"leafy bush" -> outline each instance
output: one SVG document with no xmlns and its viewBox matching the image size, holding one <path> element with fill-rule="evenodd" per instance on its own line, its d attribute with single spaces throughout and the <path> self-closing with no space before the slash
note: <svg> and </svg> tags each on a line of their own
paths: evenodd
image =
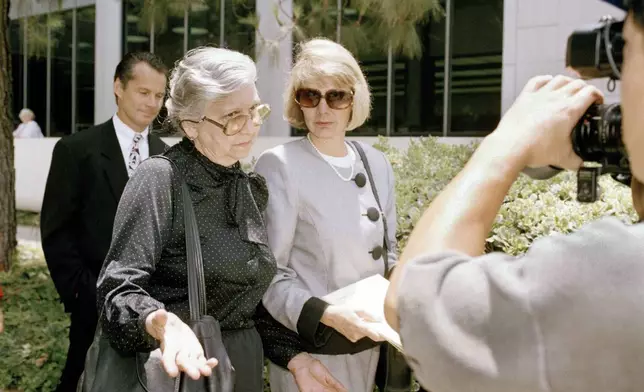
<svg viewBox="0 0 644 392">
<path fill-rule="evenodd" d="M 0 336 L 0 388 L 17 389 L 27 392 L 36 391 L 53 391 L 64 366 L 68 343 L 67 339 L 69 323 L 68 318 L 64 312 L 44 261 L 39 244 L 19 243 L 18 256 L 10 272 L 0 272 L 0 284 L 3 288 L 4 296 L 1 304 L 4 315 L 4 331 Z"/>
<path fill-rule="evenodd" d="M 524 175 L 513 185 L 500 210 L 487 241 L 487 251 L 501 251 L 515 255 L 525 252 L 535 239 L 555 232 L 568 233 L 599 217 L 613 215 L 626 222 L 632 222 L 638 219 L 632 205 L 630 189 L 605 176 L 600 179 L 602 190 L 601 199 L 591 204 L 581 204 L 576 201 L 576 175 L 567 171 L 547 180 L 534 180 Z M 436 138 L 430 137 L 411 142 L 406 154 L 394 148 L 383 138 L 374 146 L 386 153 L 392 164 L 396 178 L 398 225 L 397 235 L 401 250 L 422 213 L 446 185 L 455 177 L 472 155 L 477 145 L 452 145 L 439 142 Z"/>
</svg>

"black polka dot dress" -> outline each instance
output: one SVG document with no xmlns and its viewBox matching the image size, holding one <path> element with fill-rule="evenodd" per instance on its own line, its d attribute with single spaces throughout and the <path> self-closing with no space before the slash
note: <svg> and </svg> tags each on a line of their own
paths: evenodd
<svg viewBox="0 0 644 392">
<path fill-rule="evenodd" d="M 267 202 L 267 190 L 264 180 L 258 175 L 244 173 L 238 163 L 230 168 L 217 165 L 198 152 L 189 140 L 185 139 L 165 153 L 176 165 L 189 187 L 201 240 L 208 314 L 220 321 L 225 346 L 236 370 L 236 391 L 262 392 L 263 353 L 261 340 L 253 321 L 256 309 L 276 270 L 275 260 L 268 246 L 262 214 Z M 158 343 L 145 330 L 145 319 L 150 312 L 162 308 L 174 313 L 185 321 L 189 320 L 187 265 L 180 179 L 165 159 L 151 158 L 141 164 L 126 186 L 116 214 L 112 243 L 98 281 L 98 311 L 105 305 L 100 324 L 113 347 L 124 353 L 147 352 L 157 349 Z M 290 349 L 281 347 L 278 352 Z"/>
</svg>

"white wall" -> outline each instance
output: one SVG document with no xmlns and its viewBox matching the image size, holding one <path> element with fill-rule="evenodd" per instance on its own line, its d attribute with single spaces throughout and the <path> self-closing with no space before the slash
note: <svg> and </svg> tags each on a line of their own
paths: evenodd
<svg viewBox="0 0 644 392">
<path fill-rule="evenodd" d="M 59 138 L 46 138 L 42 139 L 15 139 L 16 196 L 17 208 L 23 210 L 39 212 L 41 207 L 53 149 Z M 251 161 L 253 157 L 257 157 L 262 151 L 295 139 L 291 137 L 260 137 L 254 146 L 249 157 L 246 161 Z M 392 146 L 405 150 L 409 144 L 410 138 L 397 137 L 389 139 Z M 453 137 L 439 139 L 446 143 L 470 143 L 477 138 L 462 138 Z M 356 140 L 361 140 L 373 144 L 378 138 L 370 137 L 368 138 L 352 138 Z M 165 142 L 171 145 L 180 140 L 175 138 L 165 138 Z"/>
<path fill-rule="evenodd" d="M 116 111 L 116 105 L 113 90 L 113 76 L 116 68 L 122 57 L 122 1 L 118 0 L 101 0 L 96 3 L 95 44 L 95 71 L 94 100 L 95 104 L 94 115 L 94 124 L 99 124 L 108 120 Z"/>
<path fill-rule="evenodd" d="M 595 23 L 604 15 L 611 15 L 618 19 L 623 19 L 624 13 L 616 8 L 598 0 L 504 0 L 503 86 L 502 91 L 502 111 L 506 111 L 520 92 L 527 81 L 533 76 L 541 74 L 566 74 L 565 65 L 566 48 L 568 36 L 577 28 L 590 23 Z M 619 85 L 613 93 L 609 93 L 606 88 L 607 79 L 599 79 L 591 82 L 607 94 L 606 102 L 613 102 L 619 99 Z"/>
</svg>

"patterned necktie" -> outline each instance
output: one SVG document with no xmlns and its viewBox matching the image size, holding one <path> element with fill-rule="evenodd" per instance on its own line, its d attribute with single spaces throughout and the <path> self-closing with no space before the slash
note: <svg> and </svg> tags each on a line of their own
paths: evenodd
<svg viewBox="0 0 644 392">
<path fill-rule="evenodd" d="M 142 135 L 138 132 L 134 137 L 131 151 L 129 156 L 127 168 L 128 170 L 128 176 L 131 177 L 141 161 L 141 156 L 139 150 L 139 143 L 142 139 Z"/>
</svg>

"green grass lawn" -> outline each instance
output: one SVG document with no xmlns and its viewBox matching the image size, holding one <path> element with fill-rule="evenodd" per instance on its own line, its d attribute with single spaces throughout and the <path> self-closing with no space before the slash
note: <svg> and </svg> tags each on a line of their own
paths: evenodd
<svg viewBox="0 0 644 392">
<path fill-rule="evenodd" d="M 17 210 L 16 215 L 18 225 L 31 226 L 39 227 L 40 215 L 39 213 L 28 211 L 23 211 Z"/>
<path fill-rule="evenodd" d="M 0 335 L 0 392 L 48 392 L 54 390 L 64 366 L 68 344 L 69 316 L 65 314 L 50 276 L 39 243 L 20 241 L 18 249 L 18 256 L 9 272 L 0 272 L 0 285 L 4 294 L 0 302 L 0 307 L 4 320 L 4 330 Z M 265 377 L 265 391 L 269 392 L 270 388 Z"/>
</svg>

